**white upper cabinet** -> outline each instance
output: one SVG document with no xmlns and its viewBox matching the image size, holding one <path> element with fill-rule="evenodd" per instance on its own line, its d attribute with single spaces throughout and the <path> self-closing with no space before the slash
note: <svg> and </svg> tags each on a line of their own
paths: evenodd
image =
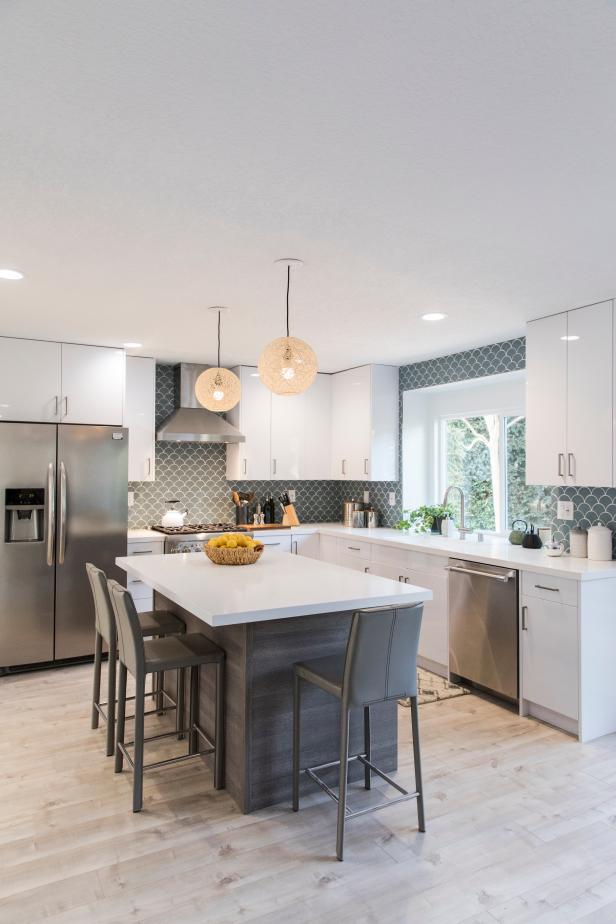
<svg viewBox="0 0 616 924">
<path fill-rule="evenodd" d="M 260 381 L 256 367 L 241 366 L 233 370 L 240 379 L 241 385 L 241 396 L 239 404 L 227 413 L 227 420 L 245 436 L 245 443 L 227 444 L 227 480 L 268 480 L 270 476 L 271 410 L 271 393 Z"/>
<path fill-rule="evenodd" d="M 123 421 L 124 390 L 125 382 L 125 355 L 123 350 L 112 348 L 62 343 L 62 423 L 112 425 L 122 426 Z"/>
<path fill-rule="evenodd" d="M 311 387 L 305 392 L 296 396 L 282 396 L 274 394 L 262 384 L 254 367 L 242 367 L 234 370 L 241 380 L 242 392 L 239 404 L 227 414 L 227 419 L 247 437 L 245 443 L 227 445 L 227 479 L 232 480 L 312 480 L 329 478 L 330 467 L 331 399 L 331 376 L 319 374 Z"/>
<path fill-rule="evenodd" d="M 0 419 L 13 421 L 36 422 L 59 422 L 61 405 L 61 344 L 52 342 L 0 337 Z"/>
<path fill-rule="evenodd" d="M 396 480 L 398 467 L 398 367 L 371 365 L 343 371 L 332 376 L 332 453 L 331 478 L 338 480 L 361 480 L 365 481 Z"/>
<path fill-rule="evenodd" d="M 126 358 L 126 386 L 124 416 L 124 425 L 129 429 L 128 481 L 155 481 L 155 362 L 153 358 L 130 356 Z"/>
<path fill-rule="evenodd" d="M 526 484 L 556 485 L 565 483 L 566 454 L 567 336 L 567 317 L 565 313 L 532 321 L 527 325 L 526 352 L 527 381 L 526 388 Z"/>
<path fill-rule="evenodd" d="M 612 302 L 609 301 L 567 312 L 567 325 L 568 370 L 567 379 L 567 483 L 579 486 L 612 486 L 613 480 L 612 449 L 613 445 L 612 364 L 613 359 Z"/>
<path fill-rule="evenodd" d="M 592 486 L 610 486 L 614 483 L 613 464 L 613 312 L 612 301 L 584 307 L 530 322 L 527 327 L 527 418 L 526 479 L 528 484 Z"/>
<path fill-rule="evenodd" d="M 109 348 L 23 339 L 0 337 L 0 419 L 40 422 L 53 422 L 122 425 L 124 396 L 125 356 L 122 350 Z"/>
<path fill-rule="evenodd" d="M 276 480 L 313 480 L 330 479 L 331 415 L 331 375 L 318 374 L 309 389 L 299 395 L 291 396 L 271 395 L 271 477 Z"/>
</svg>

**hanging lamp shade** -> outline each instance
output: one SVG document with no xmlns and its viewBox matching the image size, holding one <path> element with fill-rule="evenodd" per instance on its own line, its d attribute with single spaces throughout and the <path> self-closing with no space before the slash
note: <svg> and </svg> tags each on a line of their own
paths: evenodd
<svg viewBox="0 0 616 924">
<path fill-rule="evenodd" d="M 310 345 L 301 339 L 289 335 L 289 298 L 291 265 L 301 265 L 302 261 L 290 258 L 278 261 L 287 264 L 286 316 L 287 322 L 287 336 L 275 339 L 266 346 L 259 357 L 258 365 L 259 375 L 263 384 L 276 394 L 285 395 L 294 395 L 302 393 L 314 382 L 318 370 L 316 354 Z"/>
<path fill-rule="evenodd" d="M 218 311 L 218 366 L 207 369 L 199 375 L 195 384 L 195 394 L 197 399 L 202 406 L 212 411 L 225 412 L 234 407 L 240 401 L 241 389 L 240 380 L 233 372 L 220 366 L 220 344 L 221 312 L 226 309 L 216 306 L 209 310 Z"/>
</svg>

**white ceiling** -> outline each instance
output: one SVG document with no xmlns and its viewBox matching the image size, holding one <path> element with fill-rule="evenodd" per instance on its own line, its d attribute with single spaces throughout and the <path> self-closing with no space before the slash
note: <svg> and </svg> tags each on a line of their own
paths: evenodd
<svg viewBox="0 0 616 924">
<path fill-rule="evenodd" d="M 215 361 L 215 318 L 205 307 L 217 303 L 232 306 L 223 330 L 223 362 L 255 362 L 265 341 L 284 332 L 284 270 L 271 262 L 279 256 L 301 256 L 307 265 L 292 281 L 292 333 L 312 342 L 324 372 L 368 361 L 399 363 L 521 334 L 528 318 L 616 294 L 616 3 L 611 0 L 264 0 L 89 0 L 2 0 L 0 7 L 0 266 L 19 267 L 27 276 L 21 283 L 0 282 L 0 334 L 112 344 L 142 340 L 143 353 L 167 360 Z M 449 313 L 447 322 L 429 326 L 417 316 L 432 309 Z"/>
</svg>

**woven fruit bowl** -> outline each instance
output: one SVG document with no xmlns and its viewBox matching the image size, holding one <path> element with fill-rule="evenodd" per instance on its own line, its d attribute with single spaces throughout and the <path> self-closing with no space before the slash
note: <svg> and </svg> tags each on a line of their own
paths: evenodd
<svg viewBox="0 0 616 924">
<path fill-rule="evenodd" d="M 256 563 L 261 556 L 264 546 L 260 544 L 252 548 L 240 547 L 234 548 L 214 547 L 204 544 L 203 550 L 210 561 L 218 565 L 248 565 Z"/>
</svg>

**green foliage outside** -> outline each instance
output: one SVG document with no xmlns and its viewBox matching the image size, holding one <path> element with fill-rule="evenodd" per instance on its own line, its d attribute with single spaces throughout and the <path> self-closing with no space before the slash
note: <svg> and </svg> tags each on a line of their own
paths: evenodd
<svg viewBox="0 0 616 924">
<path fill-rule="evenodd" d="M 447 484 L 457 484 L 464 490 L 466 501 L 465 519 L 472 529 L 496 530 L 489 447 L 483 440 L 490 441 L 490 436 L 485 416 L 472 418 L 448 420 L 446 426 Z M 525 485 L 525 417 L 515 417 L 506 419 L 507 485 L 507 524 L 518 517 L 541 526 L 550 495 L 549 488 Z M 459 510 L 456 497 L 455 508 L 455 520 L 459 522 Z"/>
</svg>

